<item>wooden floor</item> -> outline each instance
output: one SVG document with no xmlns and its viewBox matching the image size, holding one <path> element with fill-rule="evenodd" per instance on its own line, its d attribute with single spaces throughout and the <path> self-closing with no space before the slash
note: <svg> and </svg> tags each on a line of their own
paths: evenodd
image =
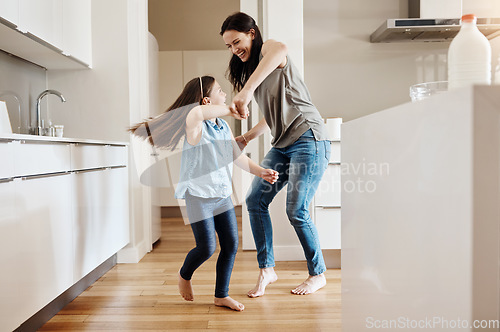
<svg viewBox="0 0 500 332">
<path fill-rule="evenodd" d="M 161 241 L 137 264 L 118 264 L 44 325 L 39 331 L 176 331 L 193 330 L 238 331 L 340 331 L 341 319 L 340 270 L 328 270 L 326 273 L 328 285 L 315 294 L 300 296 L 291 294 L 290 290 L 303 281 L 307 275 L 306 262 L 276 262 L 276 269 L 279 280 L 268 287 L 265 296 L 253 299 L 247 297 L 246 292 L 254 286 L 258 272 L 255 251 L 241 251 L 241 223 L 240 227 L 240 248 L 237 255 L 230 286 L 230 296 L 243 303 L 245 307 L 244 312 L 236 312 L 229 309 L 214 306 L 213 301 L 215 278 L 215 265 L 218 251 L 196 271 L 193 277 L 193 285 L 195 296 L 195 302 L 186 302 L 179 296 L 177 288 L 177 273 L 187 252 L 193 247 L 194 241 L 190 227 L 184 225 L 181 218 L 169 218 L 163 220 Z"/>
</svg>

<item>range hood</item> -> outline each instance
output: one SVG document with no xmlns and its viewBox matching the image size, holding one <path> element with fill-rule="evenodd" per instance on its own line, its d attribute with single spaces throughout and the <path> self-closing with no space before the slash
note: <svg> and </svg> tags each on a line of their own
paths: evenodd
<svg viewBox="0 0 500 332">
<path fill-rule="evenodd" d="M 386 20 L 370 37 L 371 43 L 386 42 L 436 42 L 451 41 L 456 35 L 460 29 L 461 5 L 461 0 L 448 0 L 448 5 L 443 13 L 443 8 L 437 7 L 438 0 L 409 0 L 409 18 L 391 19 Z M 478 18 L 477 23 L 478 28 L 488 39 L 492 39 L 500 35 L 500 18 Z M 440 18 L 447 13 L 453 15 L 451 18 Z M 435 17 L 428 18 L 435 13 Z M 454 9 L 453 4 L 457 4 Z"/>
</svg>

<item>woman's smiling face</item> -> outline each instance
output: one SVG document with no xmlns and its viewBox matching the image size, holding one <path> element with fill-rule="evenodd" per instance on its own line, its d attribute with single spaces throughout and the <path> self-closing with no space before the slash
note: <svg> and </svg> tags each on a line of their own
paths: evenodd
<svg viewBox="0 0 500 332">
<path fill-rule="evenodd" d="M 252 29 L 247 33 L 245 33 L 234 30 L 227 30 L 223 33 L 222 37 L 228 49 L 230 49 L 231 53 L 239 57 L 242 62 L 246 62 L 249 59 L 253 41 L 256 32 Z"/>
</svg>

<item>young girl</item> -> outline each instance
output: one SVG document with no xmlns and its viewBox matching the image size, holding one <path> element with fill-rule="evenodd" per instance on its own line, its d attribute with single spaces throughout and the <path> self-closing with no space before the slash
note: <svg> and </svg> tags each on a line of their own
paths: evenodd
<svg viewBox="0 0 500 332">
<path fill-rule="evenodd" d="M 218 117 L 229 115 L 241 120 L 239 115 L 231 112 L 225 104 L 226 95 L 213 77 L 205 76 L 193 79 L 187 83 L 181 94 L 165 113 L 155 118 L 136 125 L 129 130 L 134 134 L 147 139 L 153 146 L 175 149 L 181 138 L 185 137 L 181 161 L 180 181 L 175 192 L 175 198 L 185 199 L 189 221 L 196 241 L 196 246 L 187 255 L 178 275 L 179 292 L 186 301 L 194 300 L 191 279 L 194 271 L 214 253 L 216 246 L 215 232 L 217 232 L 221 249 L 216 266 L 215 305 L 228 307 L 241 312 L 245 306 L 228 296 L 230 278 L 238 245 L 238 227 L 233 205 L 230 197 L 232 190 L 231 182 L 233 161 L 239 167 L 273 184 L 278 179 L 278 173 L 271 169 L 264 169 L 255 163 L 239 150 L 227 122 Z"/>
</svg>

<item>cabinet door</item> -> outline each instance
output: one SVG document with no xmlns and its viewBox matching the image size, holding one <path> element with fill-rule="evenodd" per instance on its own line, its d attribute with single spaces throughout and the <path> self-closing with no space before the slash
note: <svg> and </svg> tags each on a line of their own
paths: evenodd
<svg viewBox="0 0 500 332">
<path fill-rule="evenodd" d="M 57 48 L 62 49 L 62 27 L 63 23 L 62 16 L 62 0 L 20 0 L 19 23 L 19 29 L 24 32 L 28 32 L 49 44 Z"/>
<path fill-rule="evenodd" d="M 91 0 L 64 0 L 63 5 L 63 54 L 70 55 L 91 66 L 92 62 L 91 31 Z"/>
<path fill-rule="evenodd" d="M 315 209 L 315 221 L 319 236 L 320 243 L 322 249 L 341 249 L 341 212 L 340 208 L 322 208 L 320 207 Z"/>
<path fill-rule="evenodd" d="M 16 194 L 13 181 L 5 182 L 0 181 L 0 265 L 2 272 L 0 275 L 0 331 L 12 331 L 20 325 L 26 318 L 22 317 L 21 313 L 22 305 L 18 280 L 21 275 L 21 270 L 19 264 L 20 246 L 23 242 L 18 229 L 18 222 L 19 218 L 16 207 L 22 200 L 20 196 Z"/>
<path fill-rule="evenodd" d="M 0 17 L 5 20 L 17 26 L 19 22 L 19 0 L 0 0 Z"/>
<path fill-rule="evenodd" d="M 25 180 L 16 180 L 16 194 L 23 199 L 18 203 L 19 219 L 19 231 L 20 240 L 17 245 L 19 249 L 18 261 L 22 264 L 18 278 L 20 285 L 20 300 L 24 303 L 20 311 L 25 320 L 35 313 L 73 285 L 72 216 L 72 183 L 70 174 L 56 176 L 33 178 Z"/>
<path fill-rule="evenodd" d="M 127 185 L 128 181 L 126 168 L 78 172 L 75 176 L 75 198 L 76 206 L 74 222 L 74 250 L 75 256 L 74 277 L 76 282 L 121 249 L 129 242 L 128 193 Z"/>
</svg>

